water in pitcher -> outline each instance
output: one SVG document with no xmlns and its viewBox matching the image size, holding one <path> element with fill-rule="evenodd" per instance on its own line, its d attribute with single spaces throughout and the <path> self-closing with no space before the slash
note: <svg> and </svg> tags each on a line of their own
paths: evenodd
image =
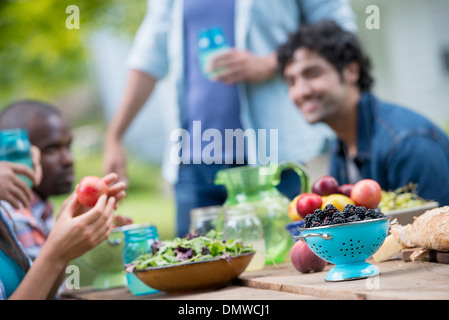
<svg viewBox="0 0 449 320">
<path fill-rule="evenodd" d="M 264 239 L 261 239 L 248 244 L 252 245 L 256 252 L 250 263 L 246 269 L 244 270 L 247 271 L 252 271 L 261 270 L 264 268 L 265 262 L 265 243 Z"/>
</svg>

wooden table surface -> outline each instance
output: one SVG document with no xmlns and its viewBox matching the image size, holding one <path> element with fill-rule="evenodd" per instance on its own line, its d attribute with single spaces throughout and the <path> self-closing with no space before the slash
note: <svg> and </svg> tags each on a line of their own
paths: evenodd
<svg viewBox="0 0 449 320">
<path fill-rule="evenodd" d="M 449 300 L 449 264 L 422 262 L 405 262 L 401 260 L 393 260 L 380 263 L 373 263 L 379 268 L 381 275 L 377 277 L 356 280 L 336 282 L 328 282 L 324 281 L 327 271 L 333 266 L 329 264 L 323 272 L 302 274 L 295 269 L 289 261 L 276 266 L 266 266 L 263 271 L 245 272 L 235 281 L 226 287 L 210 291 L 178 295 L 168 295 L 161 292 L 149 295 L 135 296 L 125 287 L 103 290 L 93 290 L 87 287 L 63 293 L 65 297 L 74 299 L 105 300 L 149 299 L 154 300 L 302 300 L 325 299 L 368 300 L 376 299 L 389 300 L 393 299 L 410 300 Z"/>
</svg>

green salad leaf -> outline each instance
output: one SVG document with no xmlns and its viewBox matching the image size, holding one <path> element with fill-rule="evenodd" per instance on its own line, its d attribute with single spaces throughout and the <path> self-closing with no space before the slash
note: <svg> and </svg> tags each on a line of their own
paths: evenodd
<svg viewBox="0 0 449 320">
<path fill-rule="evenodd" d="M 178 238 L 168 241 L 155 241 L 152 246 L 152 252 L 141 255 L 131 263 L 125 265 L 126 271 L 131 272 L 138 270 L 145 269 L 149 267 L 158 267 L 191 262 L 196 261 L 204 261 L 219 258 L 229 259 L 234 256 L 246 253 L 254 252 L 253 246 L 245 245 L 240 241 L 233 239 L 223 241 L 222 234 L 214 230 L 210 230 L 206 235 L 201 235 L 194 231 L 190 233 L 184 238 Z"/>
</svg>

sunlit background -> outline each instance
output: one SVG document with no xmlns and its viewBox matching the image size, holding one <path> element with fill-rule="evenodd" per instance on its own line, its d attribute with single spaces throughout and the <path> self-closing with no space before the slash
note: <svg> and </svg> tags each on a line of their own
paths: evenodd
<svg viewBox="0 0 449 320">
<path fill-rule="evenodd" d="M 30 98 L 47 101 L 60 108 L 70 122 L 75 137 L 73 151 L 75 156 L 77 180 L 86 174 L 101 175 L 102 140 L 107 123 L 121 99 L 127 74 L 125 59 L 136 31 L 146 12 L 146 0 L 74 0 L 70 1 L 54 0 L 1 0 L 0 5 L 0 109 L 19 99 Z M 352 0 L 351 4 L 357 15 L 361 41 L 372 59 L 376 81 L 374 91 L 383 99 L 404 105 L 424 115 L 448 130 L 449 122 L 449 0 Z M 174 234 L 174 207 L 172 189 L 161 177 L 160 166 L 167 136 L 163 126 L 164 98 L 172 93 L 162 82 L 132 125 L 126 136 L 125 141 L 129 154 L 128 174 L 131 182 L 127 197 L 119 210 L 120 214 L 131 216 L 137 222 L 151 222 L 156 224 L 161 238 L 171 238 Z M 368 30 L 365 25 L 368 14 L 364 10 L 373 3 L 380 8 L 380 29 Z M 80 29 L 66 29 L 66 21 L 70 14 L 65 11 L 68 5 L 77 5 L 80 12 Z M 53 199 L 58 206 L 63 197 Z"/>
</svg>

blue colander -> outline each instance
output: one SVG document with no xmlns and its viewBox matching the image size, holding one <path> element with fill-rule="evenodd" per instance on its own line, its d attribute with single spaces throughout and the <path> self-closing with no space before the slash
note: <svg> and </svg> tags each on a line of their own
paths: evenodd
<svg viewBox="0 0 449 320">
<path fill-rule="evenodd" d="M 390 224 L 388 218 L 377 219 L 312 228 L 300 229 L 300 234 L 292 238 L 304 240 L 312 251 L 321 258 L 336 265 L 327 273 L 325 281 L 341 281 L 365 278 L 379 275 L 379 269 L 375 266 L 364 261 L 370 257 L 380 248 L 384 241 L 388 232 Z"/>
</svg>

